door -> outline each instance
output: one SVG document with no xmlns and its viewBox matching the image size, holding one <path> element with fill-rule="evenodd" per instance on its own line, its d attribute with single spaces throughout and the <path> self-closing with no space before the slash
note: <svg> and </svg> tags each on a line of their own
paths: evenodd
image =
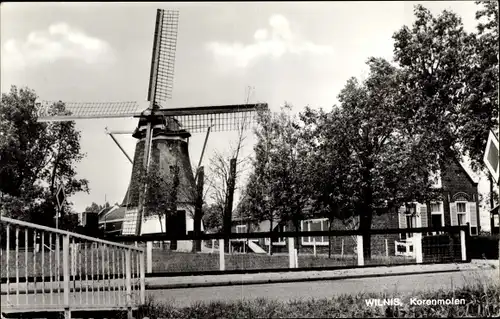
<svg viewBox="0 0 500 319">
<path fill-rule="evenodd" d="M 181 210 L 170 216 L 165 220 L 166 224 L 165 228 L 167 235 L 171 235 L 175 237 L 186 236 L 186 214 L 184 210 Z M 170 248 L 173 250 L 177 249 L 177 240 L 171 240 Z"/>
</svg>

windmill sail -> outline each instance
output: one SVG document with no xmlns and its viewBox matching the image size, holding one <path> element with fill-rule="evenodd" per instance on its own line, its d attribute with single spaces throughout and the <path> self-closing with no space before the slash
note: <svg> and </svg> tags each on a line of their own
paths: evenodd
<svg viewBox="0 0 500 319">
<path fill-rule="evenodd" d="M 177 35 L 179 16 L 179 12 L 175 10 L 166 10 L 158 9 L 156 21 L 153 47 L 148 95 L 148 99 L 154 106 L 158 106 L 167 101 L 171 96 L 173 85 L 174 68 L 177 39 Z"/>
<path fill-rule="evenodd" d="M 85 102 L 69 102 L 41 101 L 36 103 L 37 107 L 38 122 L 71 121 L 81 119 L 117 118 L 121 118 L 132 117 L 140 115 L 140 107 L 138 103 L 134 101 L 118 102 L 103 102 L 99 103 Z M 64 110 L 60 111 L 60 109 L 54 106 L 59 103 L 64 103 Z"/>
</svg>

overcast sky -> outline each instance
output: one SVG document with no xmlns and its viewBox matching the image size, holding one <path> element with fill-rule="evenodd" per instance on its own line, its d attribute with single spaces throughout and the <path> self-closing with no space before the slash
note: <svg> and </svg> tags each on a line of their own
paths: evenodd
<svg viewBox="0 0 500 319">
<path fill-rule="evenodd" d="M 354 76 L 363 77 L 366 73 L 365 61 L 371 56 L 384 57 L 392 61 L 393 33 L 404 25 L 412 25 L 414 4 L 421 3 L 436 13 L 448 8 L 461 16 L 468 31 L 474 30 L 476 5 L 470 1 L 414 2 L 339 2 L 303 3 L 299 2 L 251 3 L 147 3 L 143 4 L 121 3 L 47 3 L 41 4 L 1 3 L 1 90 L 6 93 L 12 85 L 31 87 L 44 100 L 103 102 L 110 101 L 146 101 L 156 9 L 179 9 L 180 15 L 173 96 L 168 105 L 175 107 L 244 103 L 248 85 L 254 88 L 249 102 L 267 102 L 272 110 L 278 110 L 285 101 L 291 103 L 297 113 L 305 106 L 330 109 L 348 78 Z M 105 132 L 105 126 L 112 130 L 134 129 L 137 123 L 134 119 L 77 121 L 77 127 L 82 133 L 81 146 L 87 156 L 78 166 L 79 176 L 90 180 L 90 194 L 78 194 L 70 198 L 78 212 L 93 202 L 121 202 L 129 182 L 132 166 Z M 210 136 L 204 160 L 206 166 L 215 149 L 223 153 L 236 138 L 236 133 L 215 133 Z M 195 133 L 190 142 L 191 161 L 197 164 L 205 135 Z M 127 153 L 133 156 L 136 141 L 130 136 L 118 136 Z M 255 140 L 249 131 L 244 153 L 250 155 Z"/>
</svg>

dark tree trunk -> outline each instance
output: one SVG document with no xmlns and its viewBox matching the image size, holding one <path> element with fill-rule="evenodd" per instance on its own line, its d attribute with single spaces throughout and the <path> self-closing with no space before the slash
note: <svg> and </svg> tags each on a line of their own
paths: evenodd
<svg viewBox="0 0 500 319">
<path fill-rule="evenodd" d="M 299 254 L 300 250 L 300 237 L 298 233 L 300 232 L 300 219 L 294 218 L 293 223 L 295 230 L 296 235 L 295 238 L 295 247 L 297 250 L 297 255 Z"/>
<path fill-rule="evenodd" d="M 362 194 L 363 204 L 361 205 L 362 209 L 360 213 L 360 222 L 359 229 L 361 230 L 363 239 L 363 255 L 365 260 L 371 259 L 371 237 L 370 232 L 373 215 L 373 200 L 372 177 L 371 170 L 374 166 L 374 163 L 370 160 L 363 160 L 365 168 L 364 168 L 362 178 L 364 185 L 362 188 Z"/>
<path fill-rule="evenodd" d="M 371 259 L 371 236 L 370 232 L 372 219 L 372 212 L 368 209 L 366 207 L 360 219 L 360 225 L 359 227 L 362 233 L 363 243 L 363 255 L 365 260 L 367 260 Z"/>
<path fill-rule="evenodd" d="M 233 198 L 234 194 L 236 173 L 236 159 L 230 159 L 230 172 L 229 174 L 226 200 L 224 210 L 224 233 L 227 235 L 224 241 L 224 249 L 226 253 L 229 253 L 229 234 L 231 233 L 232 215 Z"/>
<path fill-rule="evenodd" d="M 203 197 L 204 175 L 204 167 L 200 167 L 197 173 L 196 197 L 194 217 L 194 223 L 193 227 L 195 236 L 201 235 L 201 223 L 203 215 L 202 207 L 203 203 Z M 193 252 L 201 252 L 201 240 L 195 240 L 193 243 Z"/>
</svg>

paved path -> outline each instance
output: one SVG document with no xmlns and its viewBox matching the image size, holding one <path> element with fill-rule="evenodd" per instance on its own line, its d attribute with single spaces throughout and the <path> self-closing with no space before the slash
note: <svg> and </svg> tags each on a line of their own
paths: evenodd
<svg viewBox="0 0 500 319">
<path fill-rule="evenodd" d="M 231 285 L 244 283 L 249 284 L 259 284 L 273 282 L 285 282 L 313 280 L 344 279 L 360 277 L 377 277 L 397 274 L 401 275 L 421 273 L 432 273 L 456 271 L 462 271 L 486 269 L 493 269 L 490 263 L 482 262 L 471 262 L 473 263 L 449 264 L 410 265 L 383 267 L 372 267 L 348 269 L 321 271 L 315 271 L 279 272 L 240 274 L 169 277 L 154 277 L 146 278 L 146 287 L 151 289 L 174 288 L 186 288 L 198 286 L 225 285 Z"/>
<path fill-rule="evenodd" d="M 351 279 L 285 283 L 269 284 L 190 288 L 155 290 L 148 290 L 146 294 L 161 302 L 170 302 L 178 306 L 186 306 L 197 302 L 220 301 L 231 301 L 243 299 L 270 298 L 285 301 L 296 299 L 327 298 L 344 294 L 356 294 L 362 292 L 387 292 L 388 298 L 393 297 L 411 296 L 419 291 L 456 288 L 475 282 L 488 282 L 494 280 L 498 281 L 498 270 L 489 270 L 450 272 L 449 273 L 395 276 L 372 278 Z"/>
</svg>

